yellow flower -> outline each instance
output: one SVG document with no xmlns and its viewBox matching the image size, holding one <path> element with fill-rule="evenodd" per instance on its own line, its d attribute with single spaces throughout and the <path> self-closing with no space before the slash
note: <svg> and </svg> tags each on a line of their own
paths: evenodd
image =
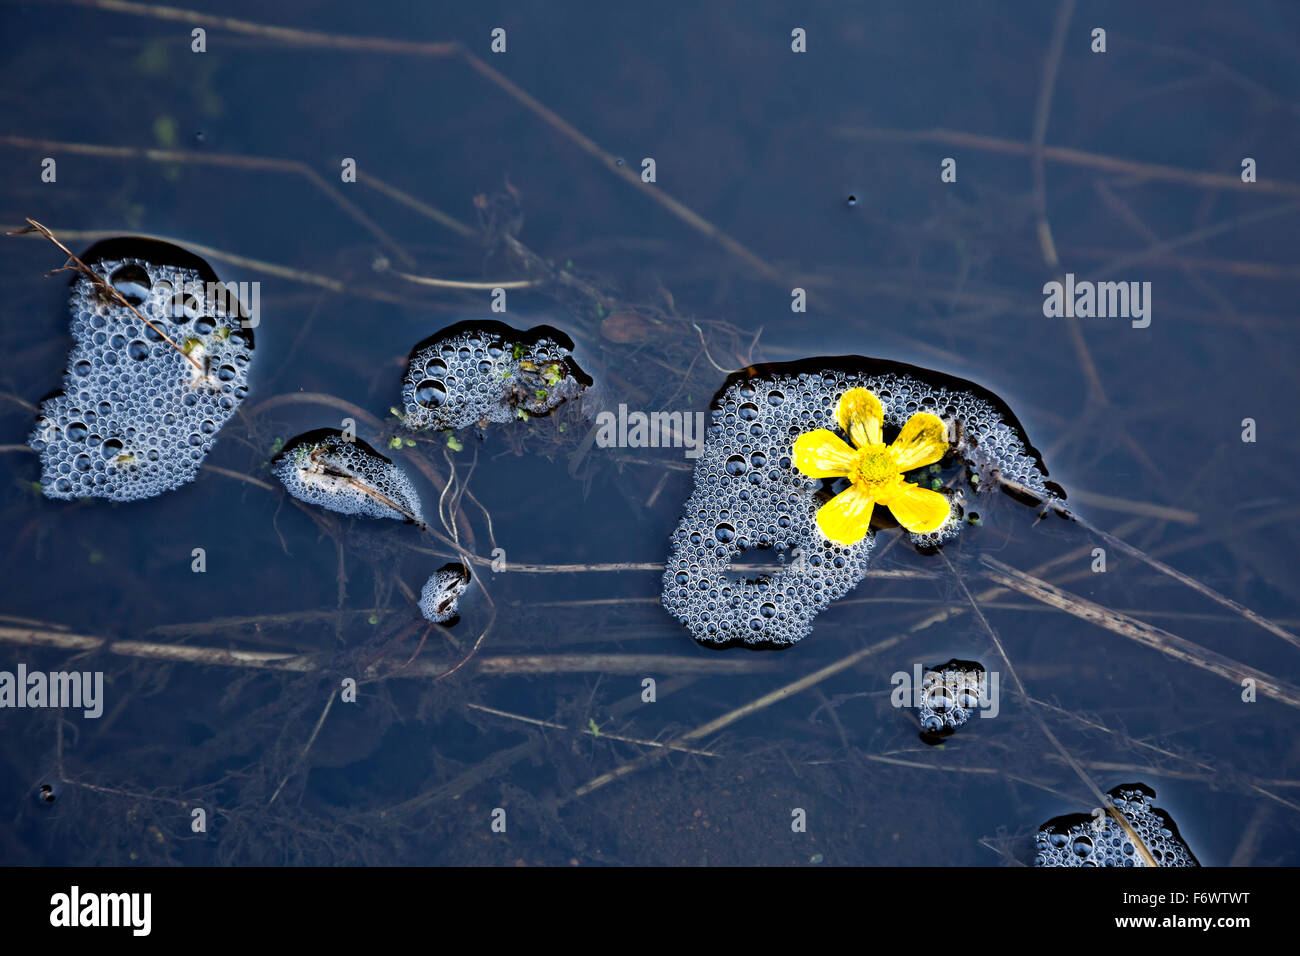
<svg viewBox="0 0 1300 956">
<path fill-rule="evenodd" d="M 892 445 L 886 446 L 882 439 L 883 408 L 875 395 L 864 388 L 854 388 L 842 395 L 836 415 L 839 426 L 851 438 L 852 446 L 827 429 L 819 429 L 800 435 L 793 446 L 793 464 L 809 478 L 848 478 L 850 486 L 818 510 L 818 526 L 828 539 L 846 545 L 857 543 L 867 534 L 874 505 L 878 503 L 890 509 L 899 524 L 911 532 L 926 533 L 941 527 L 950 515 L 950 503 L 944 495 L 904 481 L 902 473 L 940 461 L 947 451 L 946 426 L 937 416 L 924 412 L 913 413 Z"/>
</svg>

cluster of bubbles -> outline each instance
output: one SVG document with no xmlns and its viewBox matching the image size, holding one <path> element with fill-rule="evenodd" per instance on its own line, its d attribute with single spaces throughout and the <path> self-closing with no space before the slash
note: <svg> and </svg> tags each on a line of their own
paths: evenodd
<svg viewBox="0 0 1300 956">
<path fill-rule="evenodd" d="M 925 671 L 923 675 L 918 711 L 922 741 L 931 744 L 937 744 L 968 722 L 980 707 L 982 695 L 987 695 L 987 675 L 982 665 L 977 662 L 954 659 L 945 664 Z"/>
<path fill-rule="evenodd" d="M 85 275 L 77 275 L 70 298 L 72 347 L 62 390 L 43 402 L 28 444 L 41 455 L 41 488 L 47 497 L 59 499 L 98 497 L 116 501 L 140 500 L 170 491 L 194 479 L 217 434 L 245 397 L 253 344 L 252 332 L 242 327 L 241 307 L 228 296 L 210 294 L 216 282 L 197 269 L 132 258 L 91 260 L 89 268 L 114 286 L 149 323 L 109 296 Z"/>
<path fill-rule="evenodd" d="M 1045 867 L 1107 866 L 1116 867 L 1144 867 L 1146 863 L 1126 831 L 1110 814 L 1095 812 L 1092 816 L 1074 814 L 1050 820 L 1037 831 L 1035 865 Z M 1179 834 L 1176 825 L 1166 812 L 1153 806 L 1155 791 L 1140 783 L 1117 786 L 1108 792 L 1111 803 L 1131 825 L 1159 867 L 1196 867 L 1200 865 Z"/>
<path fill-rule="evenodd" d="M 578 397 L 592 382 L 572 358 L 573 342 L 565 333 L 544 325 L 522 332 L 496 321 L 470 321 L 448 327 L 413 350 L 402 385 L 403 425 L 416 431 L 454 429 L 487 422 L 505 423 L 520 418 L 546 415 L 565 402 Z"/>
<path fill-rule="evenodd" d="M 875 534 L 847 547 L 827 540 L 816 525 L 815 514 L 834 491 L 792 467 L 792 444 L 800 434 L 820 428 L 835 429 L 835 413 L 841 396 L 852 387 L 866 387 L 881 400 L 887 439 L 917 410 L 939 415 L 960 437 L 949 453 L 972 469 L 996 470 L 1046 500 L 1064 493 L 1046 479 L 1046 470 L 1010 410 L 995 395 L 972 383 L 894 362 L 851 357 L 752 367 L 731 375 L 714 400 L 703 449 L 694 469 L 694 488 L 673 536 L 663 582 L 662 604 L 701 642 L 790 645 L 810 633 L 815 616 L 858 584 L 865 576 Z M 933 533 L 910 535 L 918 549 L 932 549 L 961 531 L 962 511 L 954 502 L 948 521 Z M 732 569 L 733 560 L 757 552 L 775 552 L 781 566 L 773 571 L 748 576 Z"/>
<path fill-rule="evenodd" d="M 322 429 L 299 436 L 288 443 L 273 463 L 273 471 L 294 498 L 344 514 L 411 521 L 423 527 L 421 505 L 417 492 L 405 472 L 364 442 L 333 429 Z"/>
<path fill-rule="evenodd" d="M 420 609 L 424 617 L 434 623 L 446 623 L 458 614 L 458 600 L 469 585 L 471 577 L 467 568 L 461 563 L 453 562 L 437 570 L 427 581 L 422 590 L 419 603 Z"/>
</svg>

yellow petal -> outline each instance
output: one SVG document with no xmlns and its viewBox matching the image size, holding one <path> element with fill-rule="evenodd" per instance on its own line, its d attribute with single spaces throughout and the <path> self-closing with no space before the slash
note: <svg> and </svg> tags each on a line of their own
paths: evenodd
<svg viewBox="0 0 1300 956">
<path fill-rule="evenodd" d="M 840 544 L 849 545 L 859 542 L 868 533 L 874 502 L 872 497 L 855 486 L 850 486 L 847 490 L 837 495 L 819 509 L 816 516 L 817 524 L 826 537 Z"/>
<path fill-rule="evenodd" d="M 950 504 L 948 498 L 941 493 L 922 488 L 914 483 L 901 483 L 887 501 L 883 501 L 899 523 L 910 532 L 924 533 L 936 530 L 949 518 Z"/>
<path fill-rule="evenodd" d="M 871 444 L 882 444 L 881 428 L 883 417 L 883 409 L 877 397 L 867 389 L 855 388 L 846 392 L 841 398 L 837 408 L 837 421 L 842 430 L 849 434 L 855 446 L 861 448 Z"/>
<path fill-rule="evenodd" d="M 793 460 L 795 467 L 809 478 L 832 478 L 847 476 L 856 458 L 854 450 L 845 442 L 829 430 L 819 429 L 799 435 L 793 447 Z"/>
<path fill-rule="evenodd" d="M 943 458 L 949 446 L 946 440 L 947 429 L 942 420 L 930 413 L 918 412 L 911 416 L 890 448 L 890 452 L 901 473 L 937 462 Z"/>
</svg>

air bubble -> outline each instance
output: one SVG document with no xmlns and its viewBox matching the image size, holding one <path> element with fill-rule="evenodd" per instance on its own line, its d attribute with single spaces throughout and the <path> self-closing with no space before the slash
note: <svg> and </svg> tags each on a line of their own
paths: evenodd
<svg viewBox="0 0 1300 956">
<path fill-rule="evenodd" d="M 152 288 L 152 280 L 145 267 L 138 263 L 127 263 L 112 271 L 109 276 L 109 281 L 122 297 L 133 306 L 140 306 L 148 299 Z"/>
<path fill-rule="evenodd" d="M 415 391 L 415 400 L 417 404 L 425 408 L 432 409 L 436 408 L 445 402 L 447 395 L 445 383 L 437 380 L 427 379 L 418 384 Z"/>
</svg>

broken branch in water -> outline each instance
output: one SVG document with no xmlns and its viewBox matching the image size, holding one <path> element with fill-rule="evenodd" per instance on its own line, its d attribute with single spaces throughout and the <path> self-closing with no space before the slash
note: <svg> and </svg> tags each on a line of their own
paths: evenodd
<svg viewBox="0 0 1300 956">
<path fill-rule="evenodd" d="M 75 271 L 87 278 L 106 297 L 129 310 L 195 367 L 204 380 L 208 377 L 207 369 L 160 328 L 148 319 L 133 305 L 105 278 L 97 274 L 78 257 L 69 250 L 49 229 L 31 218 L 27 218 L 28 226 L 8 233 L 8 235 L 20 235 L 38 233 L 50 241 L 68 257 L 65 265 L 47 275 L 52 275 L 65 271 Z"/>
</svg>

